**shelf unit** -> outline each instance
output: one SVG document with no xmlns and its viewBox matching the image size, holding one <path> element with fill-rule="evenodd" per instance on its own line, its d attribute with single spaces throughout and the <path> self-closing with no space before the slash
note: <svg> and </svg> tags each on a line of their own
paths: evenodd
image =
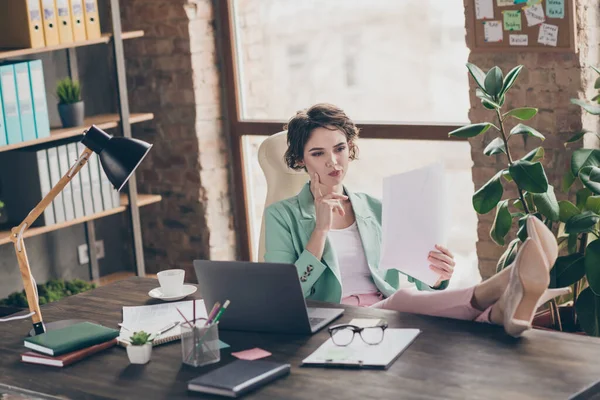
<svg viewBox="0 0 600 400">
<path fill-rule="evenodd" d="M 118 109 L 116 114 L 108 114 L 92 116 L 85 119 L 85 123 L 83 127 L 52 129 L 50 137 L 0 147 L 0 153 L 17 149 L 32 148 L 39 146 L 50 147 L 54 144 L 58 145 L 63 141 L 73 141 L 83 136 L 84 131 L 93 124 L 102 129 L 118 128 L 123 136 L 131 139 L 131 124 L 152 120 L 155 116 L 151 113 L 130 114 L 129 108 L 123 45 L 123 40 L 139 38 L 145 36 L 143 31 L 122 32 L 119 0 L 109 0 L 111 12 L 112 33 L 105 33 L 97 39 L 32 49 L 0 49 L 0 60 L 62 50 L 66 51 L 69 74 L 72 79 L 79 79 L 76 52 L 77 47 L 101 44 L 108 44 L 112 49 L 117 81 L 116 90 L 118 98 Z M 138 194 L 135 174 L 129 179 L 127 195 L 121 195 L 121 205 L 116 208 L 66 222 L 53 225 L 29 229 L 25 234 L 26 238 L 58 230 L 81 223 L 85 223 L 86 239 L 88 246 L 90 265 L 90 277 L 93 282 L 101 283 L 95 246 L 89 246 L 96 241 L 95 234 L 94 220 L 113 214 L 129 211 L 136 272 L 137 276 L 145 276 L 145 270 L 139 212 L 139 207 L 161 202 L 161 195 Z M 10 231 L 0 231 L 0 245 L 11 243 L 10 238 Z M 122 271 L 126 276 L 133 273 Z M 110 275 L 119 276 L 119 273 Z"/>
</svg>

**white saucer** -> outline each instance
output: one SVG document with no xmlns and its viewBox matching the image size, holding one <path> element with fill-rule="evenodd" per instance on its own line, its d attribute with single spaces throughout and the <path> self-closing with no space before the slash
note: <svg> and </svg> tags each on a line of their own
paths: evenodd
<svg viewBox="0 0 600 400">
<path fill-rule="evenodd" d="M 148 295 L 153 298 L 159 299 L 165 301 L 174 301 L 182 299 L 196 292 L 197 291 L 197 287 L 193 285 L 183 285 L 182 291 L 178 294 L 169 296 L 167 296 L 162 292 L 161 287 L 154 288 L 148 292 Z"/>
</svg>

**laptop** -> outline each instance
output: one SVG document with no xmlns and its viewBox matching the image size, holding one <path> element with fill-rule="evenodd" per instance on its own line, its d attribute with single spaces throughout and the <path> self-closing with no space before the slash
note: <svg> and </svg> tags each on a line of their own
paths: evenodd
<svg viewBox="0 0 600 400">
<path fill-rule="evenodd" d="M 222 304 L 228 299 L 231 303 L 219 321 L 220 328 L 226 330 L 235 330 L 280 333 L 307 334 L 315 333 L 342 315 L 344 310 L 340 308 L 307 308 L 296 268 L 293 264 L 195 260 L 194 266 L 199 285 L 201 295 L 208 311 L 217 300 Z"/>
</svg>

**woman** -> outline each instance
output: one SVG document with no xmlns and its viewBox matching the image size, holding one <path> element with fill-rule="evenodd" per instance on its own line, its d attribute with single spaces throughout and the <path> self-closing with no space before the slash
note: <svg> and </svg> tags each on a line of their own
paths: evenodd
<svg viewBox="0 0 600 400">
<path fill-rule="evenodd" d="M 433 288 L 413 278 L 409 277 L 419 291 L 411 289 L 398 289 L 399 278 L 397 270 L 382 271 L 378 268 L 381 236 L 381 201 L 365 194 L 351 192 L 342 184 L 351 160 L 356 158 L 358 129 L 342 110 L 330 104 L 317 104 L 309 109 L 298 112 L 288 123 L 288 149 L 284 157 L 289 167 L 306 170 L 311 178 L 298 195 L 271 205 L 265 211 L 266 235 L 266 261 L 296 264 L 305 298 L 363 306 L 370 306 L 407 312 L 501 324 L 510 335 L 517 336 L 530 327 L 536 308 L 550 298 L 568 292 L 568 288 L 548 291 L 549 271 L 557 257 L 558 249 L 555 238 L 542 222 L 536 218 L 529 218 L 526 224 L 529 237 L 522 245 L 513 264 L 488 280 L 468 289 L 435 291 L 431 289 L 444 289 L 452 275 L 455 264 L 452 253 L 438 244 L 427 256 L 429 267 L 441 276 Z"/>
</svg>

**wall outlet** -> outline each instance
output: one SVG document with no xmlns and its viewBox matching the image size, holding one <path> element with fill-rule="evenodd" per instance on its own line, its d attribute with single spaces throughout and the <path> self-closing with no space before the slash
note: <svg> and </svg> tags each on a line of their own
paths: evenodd
<svg viewBox="0 0 600 400">
<path fill-rule="evenodd" d="M 89 263 L 89 259 L 88 244 L 83 244 L 78 247 L 78 257 L 80 265 Z M 97 257 L 98 260 L 104 258 L 105 254 L 103 239 L 95 242 Z"/>
</svg>

